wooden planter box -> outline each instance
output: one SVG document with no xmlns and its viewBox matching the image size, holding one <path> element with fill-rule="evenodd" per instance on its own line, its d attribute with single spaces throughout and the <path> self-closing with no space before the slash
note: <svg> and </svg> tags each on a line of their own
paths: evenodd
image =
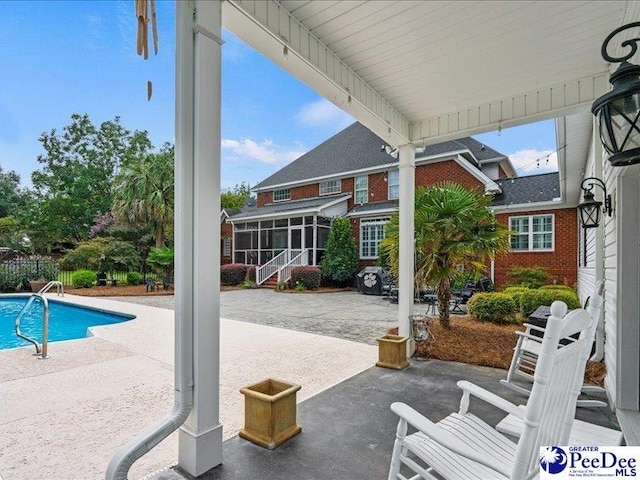
<svg viewBox="0 0 640 480">
<path fill-rule="evenodd" d="M 48 281 L 30 281 L 30 287 L 32 292 L 37 293 L 49 283 Z"/>
<path fill-rule="evenodd" d="M 379 360 L 376 364 L 376 366 L 400 370 L 407 368 L 410 365 L 407 359 L 407 348 L 406 343 L 409 338 L 396 335 L 387 334 L 377 339 L 379 346 Z"/>
<path fill-rule="evenodd" d="M 302 430 L 300 426 L 296 424 L 296 393 L 301 387 L 297 385 L 269 378 L 261 382 L 239 389 L 245 397 L 245 427 L 239 432 L 239 436 L 268 449 L 273 449 L 298 433 Z"/>
</svg>

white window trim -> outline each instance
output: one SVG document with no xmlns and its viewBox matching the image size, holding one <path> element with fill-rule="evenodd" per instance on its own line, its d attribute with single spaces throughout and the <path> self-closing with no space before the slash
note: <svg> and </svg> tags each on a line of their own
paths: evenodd
<svg viewBox="0 0 640 480">
<path fill-rule="evenodd" d="M 365 256 L 362 254 L 363 250 L 363 226 L 370 226 L 381 225 L 386 226 L 389 222 L 391 218 L 385 217 L 383 218 L 364 218 L 360 220 L 359 234 L 359 253 L 360 259 L 366 259 L 368 260 L 373 259 L 377 259 L 379 256 L 379 241 L 378 244 L 378 255 L 372 256 Z M 380 240 L 382 240 L 383 236 Z"/>
<path fill-rule="evenodd" d="M 291 199 L 291 189 L 289 188 L 281 188 L 283 189 L 279 189 L 273 190 L 273 203 L 278 202 L 287 201 Z M 288 194 L 286 198 L 276 199 L 276 192 L 282 192 L 287 190 Z"/>
<path fill-rule="evenodd" d="M 369 186 L 368 175 L 362 175 L 354 177 L 354 202 L 358 204 L 368 203 L 369 191 Z M 359 189 L 357 183 L 358 178 L 366 178 L 366 183 L 364 187 Z M 364 192 L 364 199 L 362 202 L 358 201 L 358 192 Z"/>
<path fill-rule="evenodd" d="M 545 214 L 510 216 L 508 220 L 509 229 L 511 229 L 511 219 L 527 218 L 529 223 L 529 228 L 527 233 L 528 237 L 528 249 L 512 249 L 510 240 L 510 252 L 515 253 L 544 252 L 551 252 L 555 251 L 555 214 L 551 213 L 545 213 Z M 542 233 L 540 232 L 533 232 L 533 219 L 536 217 L 548 217 L 551 216 L 551 243 L 552 247 L 549 249 L 533 248 L 533 237 L 534 233 Z"/>
<path fill-rule="evenodd" d="M 333 179 L 335 180 L 330 180 L 324 181 L 319 183 L 319 196 L 337 194 L 342 192 L 341 185 L 341 179 L 336 179 L 338 180 Z M 323 187 L 325 187 L 331 184 L 336 184 L 337 186 L 337 190 L 335 190 L 327 191 L 323 192 Z"/>
<path fill-rule="evenodd" d="M 387 191 L 387 198 L 388 200 L 392 200 L 399 199 L 399 184 L 400 186 L 399 170 L 389 170 L 387 173 L 387 182 L 388 186 Z M 391 181 L 391 172 L 398 172 L 398 180 L 397 184 L 392 184 Z M 395 196 L 393 198 L 390 194 L 390 190 L 392 186 L 397 186 L 398 188 L 398 196 Z"/>
</svg>

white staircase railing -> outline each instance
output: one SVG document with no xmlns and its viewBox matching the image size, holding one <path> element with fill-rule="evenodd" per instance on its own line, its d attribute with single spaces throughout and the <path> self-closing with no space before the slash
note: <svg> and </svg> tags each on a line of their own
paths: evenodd
<svg viewBox="0 0 640 480">
<path fill-rule="evenodd" d="M 310 263 L 308 261 L 309 253 L 309 249 L 305 249 L 301 251 L 293 251 L 291 260 L 287 264 L 282 266 L 278 271 L 278 285 L 282 282 L 287 282 L 291 277 L 291 272 L 294 267 L 301 266 L 306 266 Z M 293 256 L 295 252 L 301 252 L 297 254 L 298 255 Z"/>
<path fill-rule="evenodd" d="M 256 283 L 259 285 L 265 282 L 269 278 L 278 272 L 280 268 L 288 263 L 290 259 L 289 254 L 289 250 L 284 250 L 281 252 L 266 263 L 256 269 Z"/>
</svg>

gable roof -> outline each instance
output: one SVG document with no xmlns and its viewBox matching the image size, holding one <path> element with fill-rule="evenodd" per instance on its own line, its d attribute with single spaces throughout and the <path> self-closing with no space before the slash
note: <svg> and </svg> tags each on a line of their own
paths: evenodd
<svg viewBox="0 0 640 480">
<path fill-rule="evenodd" d="M 381 149 L 388 143 L 360 123 L 356 122 L 335 135 L 257 184 L 252 190 L 260 190 L 324 177 L 362 170 L 387 167 L 397 163 L 397 160 Z M 508 157 L 472 138 L 468 137 L 452 141 L 448 141 L 426 146 L 424 153 L 416 155 L 416 159 L 439 156 L 452 152 L 468 151 L 472 154 L 464 154 L 465 158 L 471 162 L 473 166 L 478 167 L 478 161 L 482 162 L 487 160 L 508 161 Z"/>
<path fill-rule="evenodd" d="M 543 202 L 549 202 L 561 199 L 561 192 L 558 172 L 538 175 L 519 177 L 508 179 L 503 179 L 496 181 L 501 188 L 502 192 L 494 197 L 491 205 L 497 207 L 515 205 L 533 204 Z"/>
</svg>

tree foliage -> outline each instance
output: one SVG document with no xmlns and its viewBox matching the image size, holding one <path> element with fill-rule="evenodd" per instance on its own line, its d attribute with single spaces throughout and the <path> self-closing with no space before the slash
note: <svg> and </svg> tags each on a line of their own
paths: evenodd
<svg viewBox="0 0 640 480">
<path fill-rule="evenodd" d="M 165 144 L 159 153 L 148 154 L 128 162 L 122 169 L 115 179 L 113 190 L 113 212 L 116 218 L 124 223 L 133 227 L 146 226 L 154 236 L 156 248 L 164 246 L 166 232 L 172 228 L 174 211 L 174 147 L 169 144 Z"/>
<path fill-rule="evenodd" d="M 33 200 L 25 211 L 30 225 L 29 237 L 37 237 L 38 243 L 51 243 L 55 241 L 78 241 L 87 238 L 91 226 L 97 217 L 109 211 L 111 207 L 111 189 L 114 176 L 117 170 L 143 156 L 152 147 L 146 132 L 130 132 L 121 125 L 119 117 L 102 123 L 98 128 L 91 121 L 88 115 L 72 114 L 70 123 L 59 132 L 54 129 L 41 135 L 39 139 L 45 151 L 37 160 L 43 167 L 31 175 L 34 188 Z"/>
<path fill-rule="evenodd" d="M 12 216 L 15 216 L 24 205 L 25 200 L 24 197 L 25 193 L 20 188 L 20 176 L 14 171 L 9 171 L 4 173 L 0 164 L 0 218 Z"/>
<path fill-rule="evenodd" d="M 79 243 L 75 249 L 67 252 L 60 262 L 63 267 L 68 270 L 79 269 L 89 269 L 101 272 L 108 272 L 132 270 L 138 269 L 140 264 L 140 258 L 138 253 L 134 246 L 130 243 L 107 237 L 105 238 L 97 238 Z"/>
<path fill-rule="evenodd" d="M 236 184 L 234 188 L 225 189 L 221 193 L 221 208 L 227 210 L 241 210 L 245 205 L 246 199 L 251 196 L 250 188 L 249 184 L 245 182 L 241 182 L 240 184 Z"/>
<path fill-rule="evenodd" d="M 456 183 L 446 182 L 427 188 L 417 188 L 415 195 L 415 284 L 418 289 L 424 286 L 435 286 L 441 325 L 449 329 L 450 309 L 449 302 L 452 295 L 452 285 L 460 275 L 471 270 L 482 272 L 491 258 L 496 254 L 508 251 L 509 232 L 504 225 L 500 224 L 488 207 L 491 199 Z M 399 215 L 395 214 L 387 227 L 386 236 L 381 243 L 381 248 L 388 257 L 390 267 L 393 274 L 398 275 L 399 249 Z"/>
<path fill-rule="evenodd" d="M 147 263 L 156 271 L 160 273 L 169 273 L 173 271 L 174 259 L 174 249 L 167 247 L 156 248 L 158 247 L 152 247 L 147 258 Z"/>
<path fill-rule="evenodd" d="M 351 229 L 349 218 L 340 218 L 333 221 L 325 247 L 325 251 L 322 261 L 322 272 L 323 276 L 339 284 L 344 284 L 352 281 L 357 271 L 358 265 L 358 253 L 356 244 Z"/>
</svg>

